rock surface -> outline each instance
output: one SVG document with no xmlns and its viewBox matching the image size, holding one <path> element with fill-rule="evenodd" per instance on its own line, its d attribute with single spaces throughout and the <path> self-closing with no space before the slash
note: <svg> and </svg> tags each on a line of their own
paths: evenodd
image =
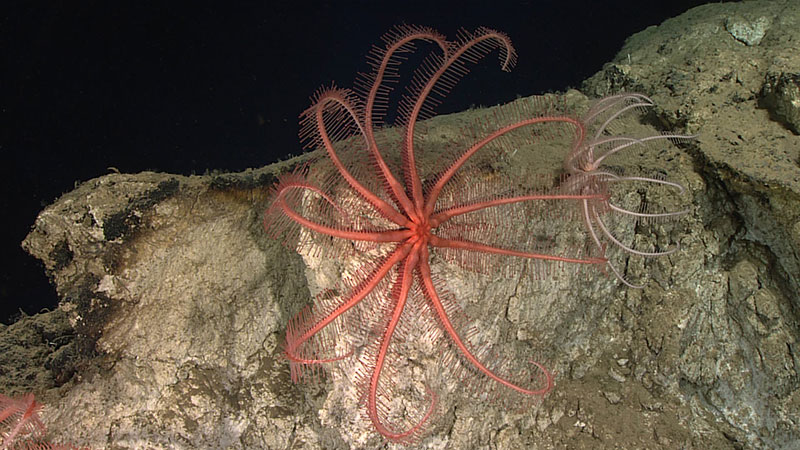
<svg viewBox="0 0 800 450">
<path fill-rule="evenodd" d="M 501 348 L 515 348 L 544 357 L 557 374 L 556 387 L 536 409 L 512 411 L 471 399 L 452 385 L 445 414 L 419 448 L 789 448 L 800 445 L 800 323 L 800 153 L 798 83 L 800 76 L 800 11 L 791 0 L 705 5 L 630 37 L 617 57 L 582 87 L 591 98 L 622 90 L 642 92 L 653 98 L 658 108 L 633 127 L 698 134 L 696 141 L 679 149 L 666 144 L 634 161 L 642 170 L 663 170 L 668 178 L 686 185 L 691 212 L 675 224 L 637 228 L 636 241 L 653 246 L 679 242 L 683 250 L 667 257 L 629 261 L 627 273 L 650 279 L 644 290 L 629 289 L 609 277 L 589 272 L 535 283 L 520 277 L 500 282 L 441 263 L 451 290 Z M 151 173 L 107 175 L 84 183 L 42 211 L 23 246 L 45 264 L 62 300 L 59 311 L 28 318 L 0 331 L 4 372 L 2 378 L 4 392 L 35 391 L 49 407 L 44 418 L 54 438 L 96 448 L 122 449 L 147 448 L 376 448 L 385 446 L 358 414 L 359 406 L 337 374 L 320 384 L 293 385 L 279 347 L 287 320 L 317 292 L 337 279 L 346 264 L 328 265 L 294 253 L 266 238 L 259 222 L 267 191 L 276 176 L 302 161 L 293 160 L 245 173 L 195 177 Z M 427 125 L 430 141 L 450 142 L 462 126 L 492 111 L 480 110 L 432 119 Z M 569 91 L 566 100 L 580 110 L 590 102 L 582 93 Z"/>
</svg>

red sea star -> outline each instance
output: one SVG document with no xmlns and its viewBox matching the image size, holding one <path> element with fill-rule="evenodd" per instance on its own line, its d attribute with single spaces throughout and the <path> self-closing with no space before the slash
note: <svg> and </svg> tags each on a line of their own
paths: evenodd
<svg viewBox="0 0 800 450">
<path fill-rule="evenodd" d="M 465 133 L 465 147 L 437 158 L 436 164 L 423 164 L 417 154 L 427 148 L 415 130 L 444 94 L 467 72 L 467 66 L 494 50 L 499 50 L 502 70 L 509 70 L 516 58 L 507 35 L 484 27 L 472 33 L 463 32 L 454 43 L 429 28 L 401 27 L 384 36 L 385 47 L 372 49 L 372 74 L 361 78 L 358 94 L 334 87 L 320 91 L 302 118 L 302 137 L 310 148 L 324 148 L 325 156 L 310 166 L 281 177 L 273 191 L 271 203 L 264 217 L 264 227 L 273 238 L 332 257 L 356 255 L 360 263 L 358 271 L 316 298 L 314 306 L 298 314 L 288 325 L 285 350 L 294 382 L 328 362 L 349 360 L 353 365 L 352 376 L 358 384 L 366 415 L 380 434 L 392 442 L 410 442 L 420 438 L 436 408 L 436 393 L 427 388 L 428 407 L 397 421 L 389 418 L 394 374 L 392 364 L 402 356 L 397 346 L 411 328 L 422 327 L 444 350 L 446 363 L 461 376 L 486 381 L 478 385 L 500 398 L 539 398 L 553 388 L 553 376 L 542 364 L 500 357 L 472 340 L 476 332 L 443 281 L 431 272 L 431 258 L 435 253 L 470 270 L 492 272 L 494 267 L 519 267 L 514 261 L 533 261 L 537 264 L 606 265 L 606 258 L 588 255 L 582 251 L 593 246 L 554 250 L 550 239 L 536 239 L 525 232 L 524 221 L 537 220 L 555 205 L 572 204 L 578 211 L 583 201 L 601 202 L 607 200 L 600 183 L 580 183 L 580 193 L 554 188 L 523 189 L 510 180 L 493 178 L 486 166 L 492 159 L 553 134 L 570 133 L 581 143 L 586 132 L 581 122 L 546 105 L 527 104 L 490 119 Z M 375 133 L 388 107 L 390 85 L 398 76 L 397 66 L 422 41 L 436 49 L 416 72 L 407 95 L 400 101 L 398 118 L 404 134 L 397 144 Z M 399 151 L 392 153 L 391 146 L 399 144 Z"/>
</svg>

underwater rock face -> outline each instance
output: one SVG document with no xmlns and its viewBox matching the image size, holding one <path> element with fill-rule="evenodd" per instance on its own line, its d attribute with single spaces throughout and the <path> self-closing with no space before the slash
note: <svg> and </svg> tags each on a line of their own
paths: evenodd
<svg viewBox="0 0 800 450">
<path fill-rule="evenodd" d="M 761 93 L 763 104 L 773 115 L 776 120 L 783 123 L 796 135 L 800 134 L 800 72 L 788 72 L 778 69 L 768 73 Z"/>
<path fill-rule="evenodd" d="M 800 55 L 792 45 L 800 40 L 800 12 L 787 1 L 705 5 L 630 37 L 617 57 L 582 86 L 591 98 L 622 90 L 644 92 L 654 99 L 657 110 L 635 126 L 699 134 L 698 140 L 682 149 L 665 146 L 642 165 L 663 168 L 668 177 L 687 186 L 693 211 L 673 227 L 649 226 L 636 231 L 638 241 L 662 245 L 679 240 L 681 252 L 628 266 L 628 272 L 650 276 L 645 289 L 632 290 L 599 273 L 583 272 L 572 282 L 493 281 L 443 265 L 454 281 L 451 288 L 472 316 L 485 322 L 502 349 L 509 345 L 539 348 L 557 372 L 555 389 L 536 410 L 511 411 L 454 394 L 443 419 L 420 444 L 420 448 L 513 448 L 535 445 L 539 448 L 729 448 L 785 448 L 800 442 L 800 390 L 798 340 L 800 333 L 800 139 L 790 111 L 793 74 L 800 73 Z M 71 367 L 72 381 L 38 399 L 51 407 L 42 415 L 55 439 L 98 448 L 374 448 L 383 441 L 361 425 L 348 386 L 335 375 L 317 387 L 292 385 L 280 345 L 288 319 L 340 274 L 345 265 L 318 266 L 265 237 L 259 220 L 274 176 L 302 162 L 292 160 L 258 170 L 220 176 L 184 177 L 165 174 L 114 174 L 88 181 L 43 210 L 23 246 L 43 262 L 62 299 L 58 322 L 68 321 L 77 332 L 73 352 L 59 352 L 58 367 Z M 489 109 L 438 118 L 427 124 L 432 141 L 455 135 L 461 126 L 493 111 Z M 0 344 L 16 350 L 18 330 L 51 329 L 25 319 L 0 331 Z M 16 351 L 3 352 L 3 366 L 14 364 L 18 377 L 26 360 Z M 571 90 L 565 97 L 580 110 L 590 103 L 583 94 Z M 761 35 L 754 40 L 729 18 L 739 24 L 754 24 Z"/>
</svg>

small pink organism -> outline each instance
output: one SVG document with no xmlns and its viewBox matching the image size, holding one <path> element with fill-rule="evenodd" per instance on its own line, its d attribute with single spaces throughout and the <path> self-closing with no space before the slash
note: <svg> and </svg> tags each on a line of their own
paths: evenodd
<svg viewBox="0 0 800 450">
<path fill-rule="evenodd" d="M 664 133 L 646 136 L 632 136 L 615 134 L 612 129 L 615 123 L 626 115 L 644 112 L 655 104 L 650 98 L 638 93 L 621 93 L 599 99 L 581 119 L 584 134 L 576 140 L 564 163 L 565 170 L 569 176 L 562 186 L 563 193 L 572 193 L 605 191 L 610 193 L 608 198 L 582 200 L 583 220 L 590 235 L 597 248 L 601 248 L 608 259 L 608 266 L 620 281 L 631 288 L 642 288 L 644 284 L 635 284 L 626 278 L 619 263 L 614 263 L 615 259 L 622 260 L 626 257 L 653 257 L 669 255 L 681 249 L 678 243 L 664 249 L 638 249 L 615 234 L 614 225 L 626 226 L 631 229 L 639 225 L 675 220 L 691 211 L 689 209 L 669 210 L 661 204 L 663 198 L 676 198 L 686 191 L 681 184 L 667 180 L 663 174 L 658 172 L 651 176 L 624 173 L 624 165 L 612 165 L 611 161 L 624 159 L 627 153 L 644 152 L 659 142 L 667 140 L 677 143 L 692 140 L 697 136 Z M 635 210 L 616 203 L 622 196 L 613 196 L 614 192 L 625 194 L 636 193 L 640 198 Z M 611 254 L 616 253 L 617 259 Z"/>
<path fill-rule="evenodd" d="M 12 448 L 22 441 L 41 438 L 44 434 L 45 428 L 38 415 L 43 405 L 35 401 L 34 395 L 29 393 L 19 397 L 8 397 L 4 395 L 0 395 L 0 427 L 2 427 L 2 446 L 0 446 L 0 450 L 4 450 Z"/>
<path fill-rule="evenodd" d="M 70 444 L 55 444 L 43 441 L 46 431 L 46 427 L 38 416 L 44 406 L 36 401 L 32 392 L 18 397 L 10 397 L 0 394 L 0 444 L 0 450 L 26 449 L 31 450 L 88 450 L 88 448 L 80 448 Z"/>
</svg>

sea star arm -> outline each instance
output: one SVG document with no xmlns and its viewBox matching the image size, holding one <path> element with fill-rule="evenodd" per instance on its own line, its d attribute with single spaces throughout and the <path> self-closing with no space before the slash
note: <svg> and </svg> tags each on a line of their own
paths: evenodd
<svg viewBox="0 0 800 450">
<path fill-rule="evenodd" d="M 462 64 L 466 61 L 475 61 L 496 47 L 501 49 L 501 69 L 507 71 L 512 67 L 516 59 L 516 54 L 509 38 L 505 34 L 486 28 L 481 28 L 474 35 L 470 35 L 461 46 L 454 50 L 435 72 L 433 72 L 418 93 L 417 99 L 407 118 L 404 141 L 404 149 L 405 167 L 409 172 L 410 187 L 411 196 L 416 207 L 420 212 L 425 208 L 421 182 L 415 157 L 414 138 L 416 124 L 432 92 L 445 92 L 457 82 L 466 71 Z M 426 209 L 425 216 L 429 216 L 432 209 Z"/>
<path fill-rule="evenodd" d="M 518 393 L 528 396 L 542 396 L 551 390 L 554 384 L 552 375 L 547 369 L 537 362 L 532 362 L 543 374 L 545 382 L 542 387 L 534 388 L 526 387 L 491 369 L 474 354 L 469 343 L 464 341 L 453 323 L 450 319 L 449 314 L 438 295 L 433 280 L 427 257 L 428 253 L 427 249 L 422 249 L 419 265 L 424 292 L 446 333 L 465 359 L 471 363 L 476 369 L 492 380 Z"/>
<path fill-rule="evenodd" d="M 384 83 L 386 76 L 393 78 L 397 75 L 395 67 L 403 56 L 396 56 L 411 48 L 414 41 L 427 41 L 436 43 L 443 52 L 446 59 L 449 49 L 449 44 L 443 36 L 430 28 L 402 26 L 385 36 L 384 40 L 390 42 L 385 49 L 373 49 L 372 59 L 375 67 L 373 73 L 369 79 L 369 91 L 366 97 L 364 120 L 365 124 L 364 132 L 368 147 L 372 155 L 377 168 L 385 181 L 392 196 L 404 210 L 408 217 L 413 219 L 418 217 L 418 213 L 414 208 L 403 186 L 392 173 L 381 154 L 376 141 L 373 130 L 375 126 L 376 103 L 386 103 L 389 89 Z"/>
<path fill-rule="evenodd" d="M 292 377 L 293 381 L 298 381 L 301 377 L 305 366 L 340 360 L 347 357 L 350 353 L 329 358 L 320 358 L 321 353 L 329 349 L 323 347 L 336 344 L 325 339 L 319 342 L 308 345 L 312 339 L 339 317 L 360 302 L 375 289 L 383 278 L 387 275 L 394 265 L 406 258 L 412 249 L 412 244 L 405 243 L 399 246 L 356 286 L 351 291 L 343 300 L 335 304 L 315 304 L 315 308 L 309 311 L 299 313 L 290 323 L 287 329 L 286 346 L 284 352 L 290 362 Z"/>
<path fill-rule="evenodd" d="M 292 209 L 283 200 L 278 200 L 280 207 L 287 216 L 299 224 L 308 229 L 331 236 L 349 240 L 380 242 L 397 242 L 405 239 L 413 235 L 413 232 L 409 230 L 398 230 L 371 232 L 359 231 L 351 231 L 332 228 L 315 222 L 304 217 Z"/>
<path fill-rule="evenodd" d="M 407 226 L 410 222 L 408 218 L 367 188 L 353 176 L 338 156 L 334 143 L 341 139 L 346 139 L 349 135 L 344 131 L 353 126 L 359 135 L 365 139 L 365 145 L 372 153 L 378 153 L 374 148 L 374 138 L 367 137 L 367 130 L 360 120 L 360 113 L 345 91 L 338 89 L 330 89 L 320 93 L 315 104 L 305 114 L 303 135 L 314 135 L 312 142 L 322 146 L 326 151 L 332 163 L 350 187 L 377 210 L 382 216 L 400 226 Z M 325 113 L 334 114 L 330 130 L 326 124 Z"/>
<path fill-rule="evenodd" d="M 455 175 L 458 170 L 477 152 L 491 142 L 511 132 L 520 128 L 537 124 L 548 123 L 567 123 L 575 126 L 576 140 L 582 139 L 583 133 L 583 125 L 576 119 L 565 116 L 548 116 L 544 117 L 533 117 L 517 121 L 502 127 L 491 133 L 487 136 L 474 144 L 461 155 L 441 176 L 430 191 L 425 206 L 425 213 L 430 216 L 433 212 L 440 193 L 444 187 Z"/>
<path fill-rule="evenodd" d="M 409 294 L 413 280 L 413 272 L 419 261 L 420 252 L 423 247 L 423 241 L 417 241 L 410 253 L 408 258 L 403 262 L 402 276 L 398 281 L 399 287 L 393 295 L 396 302 L 393 307 L 391 315 L 382 335 L 374 366 L 369 377 L 367 395 L 367 414 L 378 432 L 391 441 L 400 442 L 413 440 L 423 429 L 435 408 L 436 404 L 436 397 L 429 391 L 431 397 L 430 404 L 424 416 L 408 429 L 400 431 L 393 430 L 381 419 L 380 412 L 382 408 L 380 404 L 379 385 L 387 354 L 396 328 L 401 319 Z"/>
<path fill-rule="evenodd" d="M 589 193 L 585 194 L 540 194 L 522 195 L 475 202 L 451 208 L 432 215 L 430 221 L 431 227 L 435 227 L 454 217 L 488 208 L 528 201 L 543 200 L 586 200 L 591 199 L 604 200 L 606 195 L 599 193 Z"/>
<path fill-rule="evenodd" d="M 607 258 L 574 258 L 531 252 L 527 252 L 502 248 L 465 240 L 443 239 L 435 236 L 431 236 L 430 243 L 432 247 L 450 248 L 475 251 L 494 254 L 519 257 L 524 258 L 554 261 L 566 263 L 589 264 L 606 264 Z"/>
<path fill-rule="evenodd" d="M 294 222 L 308 229 L 330 236 L 351 240 L 379 242 L 398 242 L 414 234 L 408 230 L 364 231 L 335 228 L 317 222 L 305 217 L 293 209 L 286 200 L 286 197 L 291 190 L 296 189 L 307 190 L 321 196 L 338 211 L 344 211 L 330 197 L 317 188 L 302 180 L 290 180 L 284 182 L 279 186 L 271 207 L 265 215 L 265 220 L 276 213 L 281 213 Z"/>
</svg>

